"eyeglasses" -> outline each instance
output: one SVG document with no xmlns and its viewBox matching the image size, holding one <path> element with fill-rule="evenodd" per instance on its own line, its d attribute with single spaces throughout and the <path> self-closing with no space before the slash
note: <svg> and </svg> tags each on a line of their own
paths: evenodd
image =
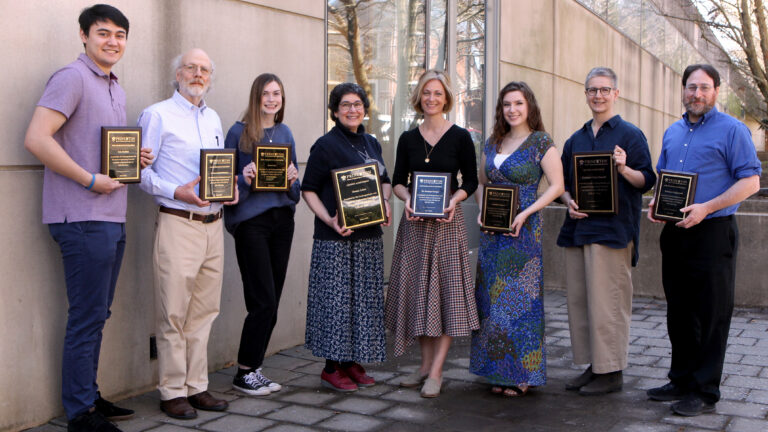
<svg viewBox="0 0 768 432">
<path fill-rule="evenodd" d="M 599 87 L 601 88 L 594 87 L 590 87 L 585 89 L 585 93 L 589 96 L 593 97 L 597 95 L 598 91 L 599 91 L 602 96 L 609 96 L 611 92 L 614 89 L 611 87 Z"/>
<path fill-rule="evenodd" d="M 708 85 L 702 85 L 698 86 L 693 84 L 685 87 L 685 90 L 690 93 L 696 93 L 697 90 L 701 91 L 701 93 L 706 93 L 710 92 L 713 88 L 712 86 Z"/>
<path fill-rule="evenodd" d="M 208 77 L 212 74 L 212 70 L 207 67 L 194 64 L 187 64 L 180 67 L 192 75 L 194 75 L 199 69 L 201 76 Z"/>
<path fill-rule="evenodd" d="M 342 111 L 349 111 L 354 108 L 354 109 L 358 111 L 362 109 L 363 109 L 364 105 L 361 101 L 357 101 L 353 103 L 347 102 L 343 102 L 339 104 L 339 110 Z"/>
</svg>

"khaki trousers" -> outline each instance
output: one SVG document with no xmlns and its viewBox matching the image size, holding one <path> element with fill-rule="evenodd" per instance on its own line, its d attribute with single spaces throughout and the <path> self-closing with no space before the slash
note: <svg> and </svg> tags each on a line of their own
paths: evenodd
<svg viewBox="0 0 768 432">
<path fill-rule="evenodd" d="M 625 249 L 615 249 L 598 244 L 593 244 L 566 248 L 567 300 L 573 360 L 577 364 L 591 364 L 593 373 L 602 374 L 622 370 L 627 367 L 629 334 L 631 318 L 632 296 L 631 261 L 633 246 L 631 242 Z"/>
<path fill-rule="evenodd" d="M 224 254 L 222 220 L 207 224 L 164 213 L 158 213 L 153 255 L 154 269 L 156 321 L 159 371 L 159 387 L 161 399 L 165 400 L 197 394 L 208 390 L 207 345 L 212 324 L 219 312 L 221 292 Z"/>
</svg>

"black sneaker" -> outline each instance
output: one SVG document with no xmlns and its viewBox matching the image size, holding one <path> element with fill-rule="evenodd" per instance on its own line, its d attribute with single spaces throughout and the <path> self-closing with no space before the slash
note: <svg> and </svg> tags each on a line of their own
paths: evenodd
<svg viewBox="0 0 768 432">
<path fill-rule="evenodd" d="M 236 376 L 233 381 L 233 388 L 246 394 L 256 396 L 265 396 L 271 394 L 271 389 L 261 381 L 254 371 L 248 373 L 239 377 Z"/>
<path fill-rule="evenodd" d="M 99 398 L 94 403 L 95 409 L 100 413 L 109 421 L 125 420 L 133 417 L 135 413 L 133 410 L 116 406 L 111 402 L 104 399 L 99 394 Z"/>
<path fill-rule="evenodd" d="M 690 393 L 672 382 L 669 382 L 663 386 L 649 389 L 646 393 L 649 399 L 657 401 L 670 401 L 681 400 Z"/>
<path fill-rule="evenodd" d="M 695 394 L 689 394 L 686 398 L 671 405 L 671 410 L 676 414 L 689 417 L 696 416 L 706 413 L 710 413 L 715 411 L 715 403 L 705 401 L 699 396 Z"/>
<path fill-rule="evenodd" d="M 94 410 L 80 415 L 68 422 L 67 428 L 68 432 L 123 432 L 109 421 L 98 411 Z"/>
</svg>

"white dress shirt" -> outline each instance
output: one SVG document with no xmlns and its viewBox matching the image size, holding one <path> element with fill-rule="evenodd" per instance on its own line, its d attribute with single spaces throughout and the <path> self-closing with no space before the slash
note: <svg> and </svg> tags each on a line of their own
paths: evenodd
<svg viewBox="0 0 768 432">
<path fill-rule="evenodd" d="M 210 148 L 224 148 L 224 138 L 220 118 L 212 108 L 206 107 L 204 100 L 199 107 L 192 104 L 176 90 L 172 97 L 147 108 L 141 113 L 137 123 L 142 129 L 143 146 L 151 148 L 155 158 L 153 164 L 142 170 L 141 189 L 154 196 L 156 203 L 162 206 L 205 214 L 218 212 L 223 204 L 217 202 L 203 208 L 173 198 L 177 187 L 189 183 L 199 176 L 200 162 L 200 150 Z M 194 191 L 199 194 L 199 184 Z"/>
</svg>

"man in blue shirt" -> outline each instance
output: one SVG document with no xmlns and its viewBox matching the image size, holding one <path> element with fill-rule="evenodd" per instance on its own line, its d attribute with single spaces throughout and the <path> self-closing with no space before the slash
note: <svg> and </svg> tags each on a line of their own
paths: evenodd
<svg viewBox="0 0 768 432">
<path fill-rule="evenodd" d="M 693 416 L 713 411 L 720 396 L 719 387 L 734 301 L 735 272 L 738 243 L 738 229 L 733 215 L 742 201 L 759 190 L 760 165 L 748 128 L 740 121 L 719 111 L 715 106 L 720 84 L 719 74 L 711 65 L 697 64 L 687 67 L 683 75 L 683 102 L 687 112 L 665 132 L 657 168 L 697 173 L 698 179 L 694 203 L 680 210 L 687 216 L 678 223 L 666 223 L 660 238 L 662 257 L 662 279 L 668 304 L 667 321 L 672 353 L 668 384 L 646 391 L 650 399 L 662 401 L 680 400 L 670 407 L 678 415 Z"/>
<path fill-rule="evenodd" d="M 613 106 L 619 95 L 615 73 L 609 68 L 600 67 L 590 70 L 585 83 L 586 100 L 594 117 L 571 136 L 565 143 L 562 156 L 565 184 L 565 191 L 560 199 L 569 207 L 557 241 L 558 245 L 565 248 L 568 310 L 574 364 L 591 364 L 582 374 L 566 384 L 566 389 L 576 391 L 583 395 L 598 395 L 621 390 L 623 383 L 622 371 L 627 365 L 633 287 L 631 277 L 631 266 L 636 264 L 638 255 L 639 221 L 641 217 L 642 194 L 653 186 L 655 179 L 646 138 L 640 129 L 615 114 Z M 574 152 L 599 151 L 613 152 L 613 159 L 619 174 L 617 182 L 618 192 L 618 214 L 587 214 L 579 211 L 579 204 L 572 198 L 574 176 L 572 159 Z"/>
</svg>

